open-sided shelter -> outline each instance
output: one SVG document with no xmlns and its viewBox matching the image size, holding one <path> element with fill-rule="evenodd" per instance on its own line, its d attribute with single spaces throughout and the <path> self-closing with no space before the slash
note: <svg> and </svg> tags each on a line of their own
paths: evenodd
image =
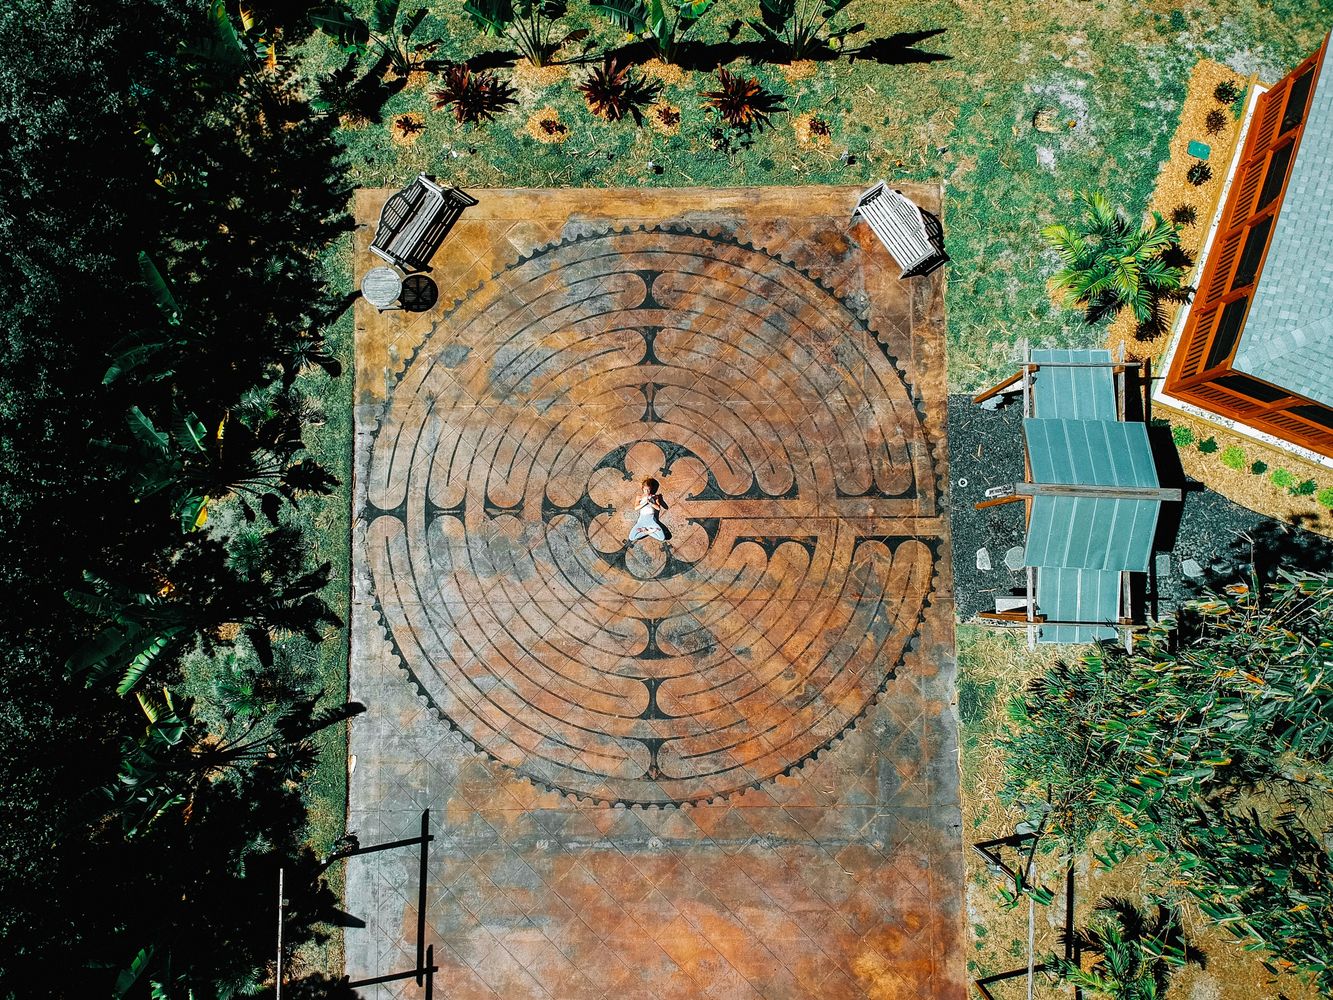
<svg viewBox="0 0 1333 1000">
<path fill-rule="evenodd" d="M 1018 501 L 1026 503 L 1025 595 L 997 602 L 997 611 L 978 616 L 985 622 L 1026 627 L 1030 642 L 1086 642 L 1112 638 L 1131 629 L 1130 574 L 1148 572 L 1161 502 L 1180 501 L 1180 490 L 1161 488 L 1144 422 L 1124 419 L 1126 374 L 1139 363 L 1114 362 L 1108 351 L 1034 350 L 1015 375 L 975 398 L 978 403 L 1005 392 L 1022 392 L 1025 465 L 1023 481 L 991 490 L 977 509 Z"/>
</svg>

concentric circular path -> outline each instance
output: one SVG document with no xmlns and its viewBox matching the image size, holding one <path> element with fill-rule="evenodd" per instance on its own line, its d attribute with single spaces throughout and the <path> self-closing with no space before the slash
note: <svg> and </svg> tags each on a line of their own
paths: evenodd
<svg viewBox="0 0 1333 1000">
<path fill-rule="evenodd" d="M 374 439 L 367 479 L 366 532 L 375 597 L 403 666 L 440 715 L 485 753 L 542 785 L 607 802 L 665 805 L 723 797 L 792 770 L 839 738 L 891 685 L 931 592 L 940 526 L 934 463 L 909 386 L 872 329 L 817 281 L 778 257 L 723 237 L 668 228 L 595 234 L 544 248 L 484 283 L 434 329 L 393 387 Z M 662 518 L 672 538 L 625 547 L 641 477 L 656 477 L 671 509 Z"/>
</svg>

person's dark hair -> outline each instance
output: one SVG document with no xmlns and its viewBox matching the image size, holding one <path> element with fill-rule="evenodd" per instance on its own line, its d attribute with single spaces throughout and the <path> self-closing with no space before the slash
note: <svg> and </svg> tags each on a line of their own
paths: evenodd
<svg viewBox="0 0 1333 1000">
<path fill-rule="evenodd" d="M 650 495 L 656 495 L 659 489 L 659 484 L 657 480 L 650 477 L 642 479 L 642 483 L 649 491 Z"/>
</svg>

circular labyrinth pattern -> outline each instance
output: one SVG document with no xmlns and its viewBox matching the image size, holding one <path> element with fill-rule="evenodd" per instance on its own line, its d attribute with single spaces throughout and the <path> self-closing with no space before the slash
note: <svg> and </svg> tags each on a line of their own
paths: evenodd
<svg viewBox="0 0 1333 1000">
<path fill-rule="evenodd" d="M 587 236 L 544 248 L 482 285 L 433 330 L 393 388 L 370 452 L 364 527 L 376 600 L 403 666 L 440 715 L 478 748 L 541 785 L 607 802 L 665 805 L 722 797 L 791 771 L 842 736 L 873 704 L 894 676 L 929 600 L 941 526 L 932 453 L 908 384 L 874 331 L 809 275 L 769 253 L 721 237 L 661 228 Z M 669 539 L 624 544 L 635 519 L 639 478 L 660 480 Z"/>
</svg>

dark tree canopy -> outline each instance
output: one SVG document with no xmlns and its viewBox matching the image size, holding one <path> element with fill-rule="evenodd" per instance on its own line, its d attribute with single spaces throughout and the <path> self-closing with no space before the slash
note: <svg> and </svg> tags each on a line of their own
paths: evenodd
<svg viewBox="0 0 1333 1000">
<path fill-rule="evenodd" d="M 191 503 L 224 502 L 235 484 L 223 478 L 200 485 L 183 474 L 156 491 L 144 487 L 143 440 L 160 431 L 160 467 L 172 471 L 173 450 L 200 448 L 195 429 L 233 428 L 232 447 L 258 457 L 223 470 L 258 478 L 253 505 L 276 524 L 280 507 L 332 484 L 302 449 L 296 374 L 317 364 L 336 374 L 319 335 L 342 305 L 322 281 L 319 255 L 349 227 L 333 122 L 309 110 L 282 62 L 266 67 L 260 38 L 219 22 L 228 7 L 203 0 L 12 0 L 0 9 L 0 238 L 7 264 L 0 272 L 0 561 L 0 870 L 0 996 L 108 995 L 118 980 L 130 996 L 148 995 L 150 981 L 174 995 L 226 996 L 263 981 L 271 950 L 272 872 L 280 862 L 294 872 L 293 935 L 308 937 L 327 898 L 304 840 L 306 814 L 291 772 L 260 763 L 218 772 L 145 828 L 130 832 L 124 806 L 110 793 L 155 734 L 190 739 L 151 719 L 149 704 L 115 690 L 139 648 L 161 637 L 125 626 L 110 595 L 129 594 L 176 610 L 177 631 L 148 658 L 140 683 L 150 694 L 180 684 L 182 655 L 230 646 L 229 622 L 254 623 L 256 644 L 236 643 L 238 654 L 273 661 L 272 636 L 319 632 L 337 623 L 319 597 L 319 567 L 306 565 L 298 539 L 265 538 L 265 519 L 245 525 L 263 567 L 243 554 L 243 539 L 193 532 Z M 77 652 L 109 629 L 125 640 L 106 682 L 68 667 Z M 309 4 L 257 4 L 270 35 Z M 307 692 L 278 687 L 263 710 L 280 715 L 304 704 Z M 92 593 L 72 605 L 68 591 Z"/>
</svg>

